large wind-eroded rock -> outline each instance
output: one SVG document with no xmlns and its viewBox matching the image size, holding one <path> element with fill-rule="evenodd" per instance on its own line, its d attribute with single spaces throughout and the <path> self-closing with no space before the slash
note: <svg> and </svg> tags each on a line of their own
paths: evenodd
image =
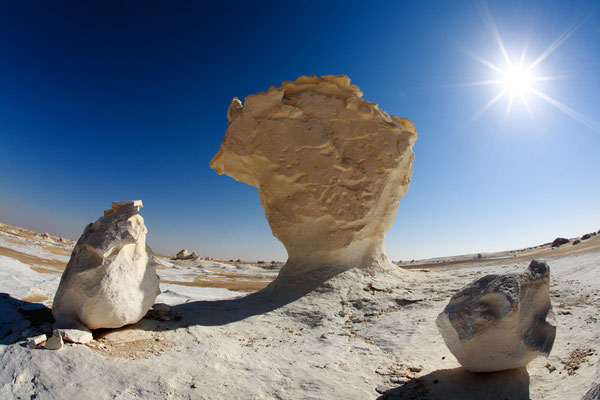
<svg viewBox="0 0 600 400">
<path fill-rule="evenodd" d="M 360 268 L 370 272 L 392 266 L 384 253 L 385 234 L 394 222 L 399 202 L 408 189 L 414 156 L 412 150 L 416 137 L 415 127 L 409 120 L 391 116 L 378 108 L 377 104 L 362 99 L 362 92 L 345 76 L 303 76 L 292 82 L 283 82 L 282 87 L 272 87 L 267 91 L 246 97 L 244 104 L 234 97 L 227 113 L 229 126 L 221 147 L 210 164 L 216 171 L 258 188 L 261 201 L 273 233 L 285 246 L 289 258 L 279 276 L 304 279 L 325 277 L 341 270 Z"/>
<path fill-rule="evenodd" d="M 142 205 L 141 201 L 113 202 L 111 210 L 105 211 L 105 215 L 87 226 L 77 243 L 61 279 L 53 304 L 52 311 L 57 322 L 54 328 L 59 329 L 73 328 L 79 330 L 84 330 L 80 323 L 89 329 L 106 328 L 115 328 L 138 322 L 152 306 L 156 297 L 160 293 L 158 276 L 152 258 L 152 251 L 146 244 L 146 229 L 143 218 L 138 214 Z"/>
<path fill-rule="evenodd" d="M 549 293 L 550 270 L 546 262 L 533 260 L 526 272 L 519 274 L 489 275 L 474 281 L 454 295 L 444 310 L 437 318 L 437 325 L 449 350 L 465 368 L 473 372 L 489 372 L 524 367 L 535 358 L 539 356 L 548 356 L 552 348 L 556 333 L 556 327 L 548 322 L 547 318 L 552 309 Z"/>
</svg>

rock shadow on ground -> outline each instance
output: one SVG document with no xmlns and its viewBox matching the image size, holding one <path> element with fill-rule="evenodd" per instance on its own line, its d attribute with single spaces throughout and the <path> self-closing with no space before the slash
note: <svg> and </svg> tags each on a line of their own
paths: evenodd
<svg viewBox="0 0 600 400">
<path fill-rule="evenodd" d="M 268 313 L 298 300 L 311 292 L 320 290 L 321 281 L 311 282 L 301 287 L 289 288 L 280 288 L 275 281 L 264 289 L 239 298 L 220 300 L 194 301 L 173 306 L 171 312 L 177 321 L 171 324 L 163 325 L 162 328 L 169 328 L 176 329 L 182 326 L 219 326 L 240 321 L 250 317 Z"/>
<path fill-rule="evenodd" d="M 51 325 L 54 321 L 51 310 L 43 304 L 28 302 L 14 298 L 6 293 L 0 293 L 0 344 L 5 345 L 11 344 L 21 339 L 21 333 L 26 330 L 43 332 L 46 326 Z"/>
<path fill-rule="evenodd" d="M 378 400 L 395 400 L 424 399 L 435 400 L 439 399 L 450 400 L 456 399 L 464 400 L 495 399 L 502 400 L 509 399 L 513 400 L 530 399 L 529 388 L 529 375 L 525 367 L 502 371 L 486 373 L 472 373 L 462 367 L 457 368 L 438 370 L 424 376 L 410 380 L 402 385 L 382 393 Z"/>
</svg>

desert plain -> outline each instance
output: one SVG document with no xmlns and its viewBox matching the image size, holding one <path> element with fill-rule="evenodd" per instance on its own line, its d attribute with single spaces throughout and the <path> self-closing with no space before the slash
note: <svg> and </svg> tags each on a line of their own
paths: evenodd
<svg viewBox="0 0 600 400">
<path fill-rule="evenodd" d="M 94 340 L 88 344 L 67 344 L 59 351 L 46 350 L 43 344 L 28 349 L 24 339 L 51 330 L 53 320 L 50 308 L 61 276 L 75 243 L 70 240 L 1 223 L 0 228 L 0 398 L 53 399 L 72 398 L 307 399 L 597 399 L 600 380 L 600 291 L 600 234 L 574 244 L 576 238 L 554 249 L 549 243 L 525 249 L 422 260 L 396 262 L 397 270 L 367 278 L 353 270 L 342 272 L 310 291 L 272 297 L 262 291 L 277 275 L 282 263 L 268 261 L 214 260 L 200 255 L 197 259 L 179 260 L 173 255 L 154 255 L 161 291 L 156 302 L 168 305 L 151 310 L 139 323 L 118 329 L 93 330 Z M 465 371 L 448 350 L 434 322 L 453 294 L 470 282 L 487 274 L 523 271 L 532 259 L 545 259 L 551 270 L 550 292 L 557 335 L 549 358 L 537 358 L 525 368 L 482 374 Z"/>
</svg>

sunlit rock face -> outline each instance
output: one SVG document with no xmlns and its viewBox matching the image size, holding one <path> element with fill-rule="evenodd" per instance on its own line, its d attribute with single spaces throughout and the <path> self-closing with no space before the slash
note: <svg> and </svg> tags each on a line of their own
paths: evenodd
<svg viewBox="0 0 600 400">
<path fill-rule="evenodd" d="M 261 201 L 273 233 L 285 246 L 289 258 L 279 277 L 318 277 L 320 272 L 326 275 L 336 271 L 357 268 L 374 271 L 379 267 L 390 267 L 384 252 L 384 239 L 395 218 L 399 202 L 408 189 L 414 156 L 412 150 L 416 137 L 415 127 L 409 120 L 388 115 L 375 104 L 362 99 L 362 93 L 356 85 L 352 85 L 348 76 L 321 76 L 303 76 L 292 82 L 283 82 L 282 87 L 272 87 L 267 91 L 246 97 L 244 104 L 234 97 L 227 113 L 229 126 L 221 147 L 210 164 L 216 171 L 258 188 Z"/>
<path fill-rule="evenodd" d="M 112 209 L 105 211 L 105 215 L 87 226 L 75 247 L 61 279 L 53 304 L 52 311 L 57 323 L 55 328 L 70 328 L 84 330 L 81 324 L 90 329 L 119 327 L 137 322 L 142 318 L 154 303 L 156 296 L 160 293 L 158 276 L 152 258 L 152 251 L 146 244 L 146 229 L 143 218 L 138 214 L 142 205 L 141 201 L 127 201 L 112 203 Z"/>
<path fill-rule="evenodd" d="M 473 372 L 490 372 L 523 367 L 539 356 L 548 356 L 552 348 L 556 333 L 556 326 L 552 324 L 553 316 L 549 293 L 550 270 L 546 262 L 533 260 L 526 272 L 518 274 L 488 275 L 474 281 L 455 294 L 436 321 L 437 325 L 448 348 L 461 364 L 467 369 Z"/>
</svg>

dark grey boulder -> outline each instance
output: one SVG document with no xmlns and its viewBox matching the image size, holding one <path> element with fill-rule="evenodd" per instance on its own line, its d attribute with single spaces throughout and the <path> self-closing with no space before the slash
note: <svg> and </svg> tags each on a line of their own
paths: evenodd
<svg viewBox="0 0 600 400">
<path fill-rule="evenodd" d="M 569 239 L 558 237 L 560 238 L 556 238 L 551 244 L 551 247 L 558 247 L 564 244 L 569 243 Z"/>
</svg>

